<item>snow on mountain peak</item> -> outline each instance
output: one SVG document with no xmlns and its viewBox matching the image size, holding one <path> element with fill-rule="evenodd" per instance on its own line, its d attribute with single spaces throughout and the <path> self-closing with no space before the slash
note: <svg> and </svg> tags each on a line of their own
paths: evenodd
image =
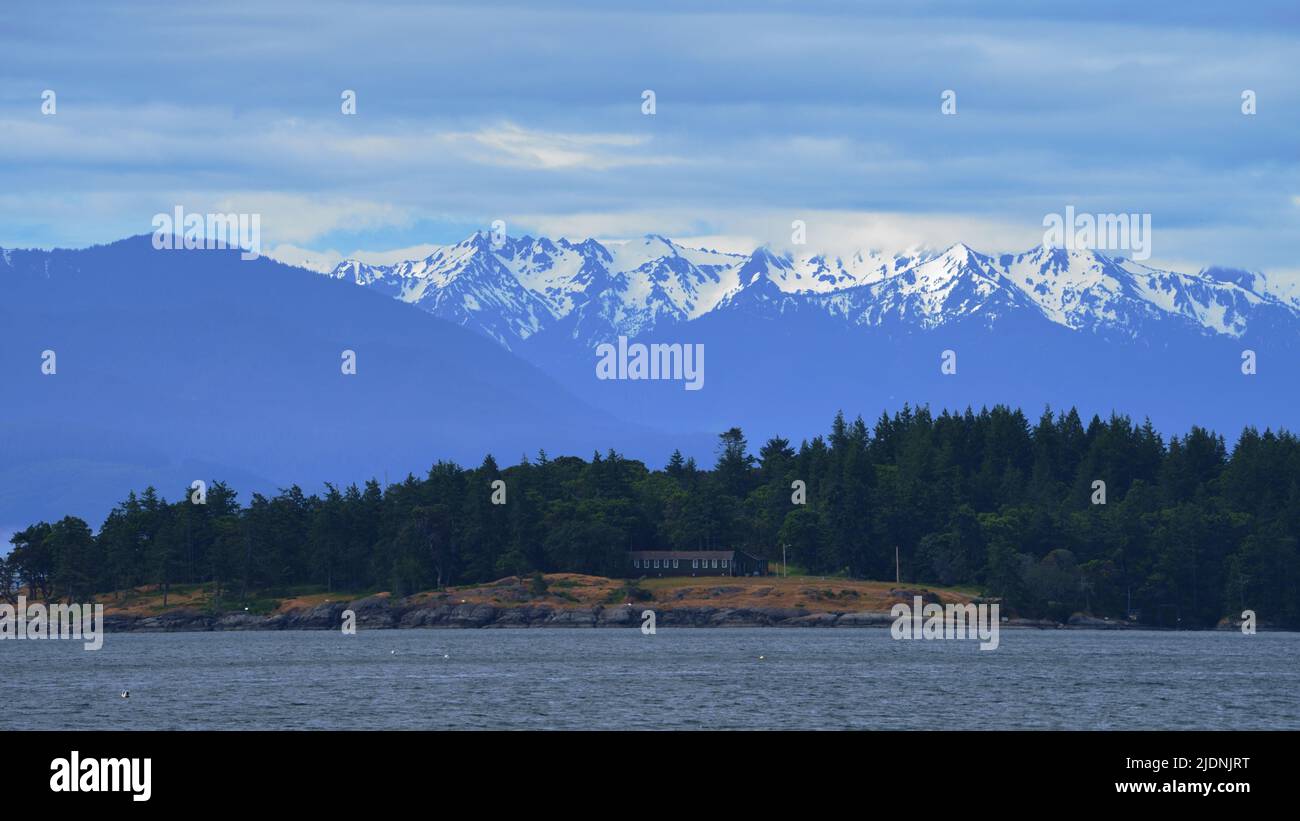
<svg viewBox="0 0 1300 821">
<path fill-rule="evenodd" d="M 493 243 L 490 233 L 478 231 L 455 245 L 439 247 L 426 258 L 383 267 L 346 259 L 329 276 L 377 289 L 443 317 L 479 329 L 509 347 L 565 319 L 590 345 L 619 334 L 641 334 L 663 323 L 688 322 L 715 311 L 739 308 L 777 313 L 804 305 L 833 319 L 868 326 L 897 321 L 928 329 L 972 315 L 991 323 L 1012 312 L 1028 311 L 1067 328 L 1138 336 L 1150 321 L 1170 320 L 1210 334 L 1240 337 L 1264 312 L 1290 322 L 1300 320 L 1300 287 L 1271 281 L 1264 274 L 1216 267 L 1187 275 L 1088 250 L 1038 246 L 1018 254 L 986 255 L 959 241 L 940 252 L 917 247 L 896 255 L 861 250 L 845 258 L 822 253 L 794 254 L 764 246 L 747 255 L 687 247 L 657 233 L 623 241 L 572 240 L 524 236 Z"/>
</svg>

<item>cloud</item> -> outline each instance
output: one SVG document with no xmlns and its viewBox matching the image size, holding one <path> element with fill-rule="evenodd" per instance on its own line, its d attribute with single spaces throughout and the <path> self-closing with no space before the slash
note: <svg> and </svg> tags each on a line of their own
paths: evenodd
<svg viewBox="0 0 1300 821">
<path fill-rule="evenodd" d="M 477 162 L 540 170 L 577 169 L 600 171 L 638 165 L 661 165 L 675 162 L 674 158 L 649 155 L 638 151 L 650 139 L 643 135 L 582 133 L 554 133 L 525 129 L 511 122 L 499 126 L 487 127 L 471 132 L 445 134 L 440 138 L 454 145 L 468 146 L 467 156 Z"/>
<path fill-rule="evenodd" d="M 718 244 L 787 243 L 792 219 L 809 221 L 809 246 L 965 241 L 977 247 L 1023 247 L 1041 232 L 1041 217 L 1073 203 L 1080 211 L 1152 213 L 1160 255 L 1257 268 L 1293 266 L 1300 255 L 1295 219 L 1300 170 L 1293 137 L 1300 125 L 1300 34 L 1291 8 L 1274 0 L 1220 11 L 1161 1 L 1148 10 L 1106 0 L 1083 11 L 1024 3 L 959 5 L 941 12 L 929 4 L 765 3 L 742 11 L 722 4 L 670 1 L 609 7 L 577 0 L 535 8 L 517 4 L 420 6 L 379 0 L 354 13 L 336 6 L 287 0 L 288 6 L 214 13 L 140 3 L 135 14 L 90 4 L 74 27 L 40 4 L 29 4 L 0 34 L 0 181 L 0 245 L 77 246 L 147 231 L 151 215 L 178 205 L 263 212 L 264 244 L 298 254 L 410 248 L 499 219 L 551 235 L 618 237 L 653 232 Z M 1242 116 L 1239 97 L 1245 87 L 1259 93 L 1259 114 Z M 41 116 L 39 91 L 58 91 L 58 114 Z M 944 88 L 958 92 L 958 115 L 939 113 Z M 356 116 L 339 111 L 341 89 L 358 92 Z M 641 92 L 657 94 L 657 114 L 641 114 Z"/>
<path fill-rule="evenodd" d="M 265 252 L 267 256 L 284 263 L 322 272 L 332 271 L 341 262 L 346 259 L 355 259 L 367 264 L 376 265 L 391 265 L 410 260 L 424 259 L 439 250 L 442 246 L 431 244 L 423 244 L 379 251 L 358 249 L 346 254 L 333 249 L 317 250 L 289 244 L 279 244 Z"/>
<path fill-rule="evenodd" d="M 324 198 L 264 191 L 231 192 L 212 197 L 195 194 L 180 202 L 194 202 L 198 205 L 186 205 L 186 210 L 261 214 L 262 235 L 279 243 L 304 243 L 345 228 L 351 231 L 362 231 L 410 224 L 415 217 L 415 210 L 388 203 L 363 200 L 337 196 Z"/>
<path fill-rule="evenodd" d="M 263 255 L 283 263 L 323 273 L 330 272 L 346 257 L 335 249 L 316 250 L 295 245 L 282 243 L 263 251 Z"/>
<path fill-rule="evenodd" d="M 1024 250 L 1042 242 L 1042 224 L 955 215 L 800 209 L 775 210 L 729 209 L 685 214 L 675 211 L 636 211 L 621 213 L 577 213 L 562 215 L 535 214 L 516 217 L 511 233 L 526 230 L 557 237 L 623 240 L 650 232 L 664 234 L 683 244 L 746 253 L 761 245 L 792 251 L 793 220 L 805 222 L 807 246 L 796 250 L 846 255 L 865 249 L 895 252 L 918 247 L 946 247 L 963 240 L 989 253 Z"/>
</svg>

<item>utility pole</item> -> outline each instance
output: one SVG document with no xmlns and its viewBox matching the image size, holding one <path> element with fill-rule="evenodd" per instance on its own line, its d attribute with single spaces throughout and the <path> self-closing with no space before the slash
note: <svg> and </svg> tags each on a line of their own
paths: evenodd
<svg viewBox="0 0 1300 821">
<path fill-rule="evenodd" d="M 896 556 L 896 584 L 901 584 L 901 572 L 899 548 L 896 544 L 895 550 Z"/>
<path fill-rule="evenodd" d="M 783 569 L 782 578 L 788 578 L 788 565 L 786 559 L 786 549 L 787 545 L 784 543 L 782 544 L 783 558 Z"/>
</svg>

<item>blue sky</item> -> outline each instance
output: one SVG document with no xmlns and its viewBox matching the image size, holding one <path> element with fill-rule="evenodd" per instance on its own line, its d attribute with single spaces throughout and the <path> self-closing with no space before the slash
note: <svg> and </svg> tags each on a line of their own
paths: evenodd
<svg viewBox="0 0 1300 821">
<path fill-rule="evenodd" d="M 661 2 L 552 4 L 270 3 L 220 10 L 218 4 L 9 2 L 0 18 L 0 247 L 80 246 L 148 232 L 155 212 L 223 210 L 261 213 L 264 246 L 287 258 L 413 256 L 424 244 L 454 241 L 501 218 L 513 234 L 614 238 L 653 233 L 735 250 L 788 242 L 792 219 L 807 222 L 809 246 L 838 250 L 963 242 L 985 251 L 1021 250 L 1041 241 L 1043 216 L 1064 210 L 1151 213 L 1154 262 L 1191 267 L 1220 263 L 1292 275 L 1300 269 L 1300 8 L 1293 2 L 1215 4 L 1153 3 L 1140 10 L 1125 2 L 1054 3 L 756 3 Z M 357 115 L 340 114 L 342 90 L 357 91 Z M 41 115 L 41 92 L 57 93 L 57 114 Z M 956 91 L 957 115 L 941 114 L 941 93 Z M 1241 114 L 1241 93 L 1256 93 L 1258 114 Z M 645 89 L 656 92 L 656 114 L 641 114 Z"/>
</svg>

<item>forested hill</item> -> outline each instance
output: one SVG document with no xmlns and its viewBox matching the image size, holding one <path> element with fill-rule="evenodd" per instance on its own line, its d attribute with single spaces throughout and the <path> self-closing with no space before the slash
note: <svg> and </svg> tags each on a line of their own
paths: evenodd
<svg viewBox="0 0 1300 821">
<path fill-rule="evenodd" d="M 1120 417 L 1084 423 L 1074 410 L 1033 420 L 1011 408 L 939 414 L 907 407 L 870 425 L 836 416 L 829 434 L 797 445 L 775 437 L 752 451 L 739 428 L 720 435 L 715 465 L 702 467 L 676 453 L 658 471 L 611 451 L 587 459 L 538 453 L 504 469 L 489 455 L 477 469 L 439 462 L 424 476 L 383 487 L 376 481 L 309 495 L 296 486 L 240 504 L 235 490 L 219 482 L 209 484 L 204 505 L 191 503 L 189 488 L 177 488 L 173 503 L 152 488 L 128 496 L 95 532 L 77 517 L 33 525 L 13 536 L 13 550 L 0 567 L 0 588 L 11 597 L 22 586 L 45 596 L 83 600 L 97 593 L 146 584 L 212 583 L 233 595 L 310 583 L 340 590 L 390 590 L 397 593 L 543 571 L 623 576 L 627 549 L 737 548 L 778 560 L 785 543 L 790 563 L 810 572 L 892 580 L 897 546 L 905 583 L 971 585 L 1002 599 L 1007 612 L 1064 619 L 1078 610 L 1120 619 L 1135 611 L 1145 624 L 1204 628 L 1249 607 L 1263 624 L 1300 627 L 1300 443 L 1293 434 L 1245 430 L 1230 450 L 1222 437 L 1199 427 L 1165 441 L 1151 426 Z M 804 503 L 797 503 L 798 481 L 807 488 Z"/>
</svg>

